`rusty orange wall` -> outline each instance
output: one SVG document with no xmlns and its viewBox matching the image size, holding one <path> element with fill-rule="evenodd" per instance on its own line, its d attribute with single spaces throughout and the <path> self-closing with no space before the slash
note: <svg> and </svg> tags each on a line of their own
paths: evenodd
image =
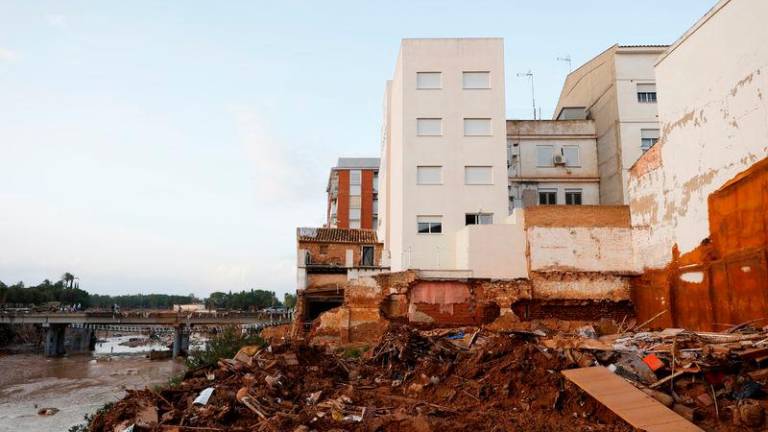
<svg viewBox="0 0 768 432">
<path fill-rule="evenodd" d="M 722 330 L 728 326 L 752 320 L 762 320 L 760 326 L 768 324 L 768 166 L 768 158 L 757 163 L 728 182 L 708 197 L 710 236 L 696 249 L 681 256 L 673 249 L 673 260 L 665 269 L 648 271 L 633 283 L 633 301 L 636 306 L 639 321 L 649 318 L 662 310 L 667 310 L 666 315 L 653 322 L 656 327 L 672 326 L 703 330 Z M 701 282 L 682 280 L 681 275 L 686 274 L 701 274 Z"/>
<path fill-rule="evenodd" d="M 349 170 L 338 170 L 338 187 L 337 210 L 337 228 L 349 228 L 349 199 L 350 195 L 349 180 Z"/>
<path fill-rule="evenodd" d="M 373 229 L 372 224 L 372 219 L 373 187 L 373 171 L 369 170 L 363 170 L 361 174 L 361 229 Z"/>
<path fill-rule="evenodd" d="M 584 205 L 577 206 L 569 205 L 554 206 L 548 205 L 546 206 L 535 206 L 526 208 L 524 215 L 526 227 L 610 227 L 619 227 L 628 228 L 630 224 L 630 212 L 628 206 Z"/>
</svg>

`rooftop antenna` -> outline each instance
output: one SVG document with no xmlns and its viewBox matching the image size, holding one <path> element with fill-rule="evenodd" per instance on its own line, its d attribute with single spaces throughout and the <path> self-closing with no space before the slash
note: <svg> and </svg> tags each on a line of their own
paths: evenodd
<svg viewBox="0 0 768 432">
<path fill-rule="evenodd" d="M 527 77 L 530 79 L 531 85 L 532 99 L 533 115 L 533 119 L 536 120 L 536 105 L 535 101 L 534 82 L 534 75 L 533 73 L 529 68 L 528 72 L 524 73 L 517 73 L 516 76 L 519 77 Z"/>
<path fill-rule="evenodd" d="M 571 56 L 568 54 L 567 54 L 563 57 L 557 57 L 556 60 L 559 61 L 567 62 L 569 67 L 569 74 L 572 70 L 572 63 Z"/>
</svg>

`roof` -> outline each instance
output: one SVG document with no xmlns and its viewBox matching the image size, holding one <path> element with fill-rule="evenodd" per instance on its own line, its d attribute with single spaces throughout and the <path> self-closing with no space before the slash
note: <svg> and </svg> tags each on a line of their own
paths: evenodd
<svg viewBox="0 0 768 432">
<path fill-rule="evenodd" d="M 620 48 L 667 48 L 670 46 L 667 44 L 640 44 L 636 45 L 619 45 Z"/>
<path fill-rule="evenodd" d="M 378 169 L 380 164 L 380 158 L 345 158 L 343 157 L 338 159 L 335 169 L 345 168 L 364 169 Z"/>
<path fill-rule="evenodd" d="M 378 243 L 376 231 L 372 230 L 362 229 L 323 228 L 300 227 L 297 230 L 297 241 L 314 242 L 343 243 Z"/>
</svg>

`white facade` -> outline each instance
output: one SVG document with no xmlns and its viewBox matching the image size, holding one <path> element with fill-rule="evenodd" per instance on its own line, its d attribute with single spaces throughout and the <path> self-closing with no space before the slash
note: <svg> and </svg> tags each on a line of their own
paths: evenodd
<svg viewBox="0 0 768 432">
<path fill-rule="evenodd" d="M 629 186 L 635 253 L 639 267 L 662 268 L 673 259 L 673 247 L 677 246 L 681 255 L 691 251 L 710 236 L 708 196 L 737 175 L 768 156 L 768 45 L 762 42 L 768 39 L 768 27 L 764 24 L 768 13 L 768 2 L 743 0 L 722 0 L 677 41 L 657 62 L 656 71 L 660 94 L 659 111 L 663 134 L 659 143 L 632 168 Z M 755 206 L 759 205 L 759 198 L 749 197 L 754 199 Z"/>
<path fill-rule="evenodd" d="M 549 204 L 566 205 L 599 205 L 599 182 L 597 158 L 595 126 L 593 120 L 507 120 L 507 128 L 508 164 L 510 208 L 523 208 L 528 206 Z"/>
<path fill-rule="evenodd" d="M 403 39 L 392 81 L 387 84 L 382 145 L 380 216 L 379 238 L 384 241 L 385 255 L 393 271 L 419 269 L 462 270 L 457 267 L 457 233 L 465 227 L 468 214 L 490 215 L 494 223 L 502 223 L 508 214 L 503 40 L 498 38 L 471 39 Z M 434 167 L 421 173 L 434 180 L 435 167 L 440 167 L 440 180 L 419 184 L 419 167 Z"/>
<path fill-rule="evenodd" d="M 563 87 L 555 112 L 555 119 L 574 118 L 588 118 L 596 121 L 598 165 L 600 180 L 600 204 L 628 204 L 627 193 L 628 169 L 660 135 L 657 111 L 654 65 L 659 56 L 665 51 L 666 46 L 626 46 L 614 45 L 568 75 Z M 576 108 L 581 109 L 581 115 L 576 114 Z"/>
</svg>

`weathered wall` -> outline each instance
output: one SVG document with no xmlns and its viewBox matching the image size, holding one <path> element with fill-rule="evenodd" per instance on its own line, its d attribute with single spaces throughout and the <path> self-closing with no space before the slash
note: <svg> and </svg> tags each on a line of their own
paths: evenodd
<svg viewBox="0 0 768 432">
<path fill-rule="evenodd" d="M 662 137 L 658 144 L 632 167 L 629 183 L 635 254 L 639 265 L 649 269 L 634 289 L 633 295 L 641 317 L 666 309 L 670 312 L 658 325 L 683 325 L 696 328 L 715 328 L 716 323 L 733 322 L 755 315 L 751 303 L 760 305 L 768 284 L 759 269 L 764 259 L 751 243 L 743 241 L 742 232 L 756 242 L 765 226 L 758 222 L 768 211 L 760 192 L 765 173 L 754 165 L 768 155 L 768 106 L 765 101 L 768 84 L 768 45 L 756 41 L 768 40 L 768 28 L 763 21 L 768 14 L 768 2 L 723 0 L 683 36 L 657 63 L 656 70 Z M 713 193 L 740 173 L 751 179 L 718 196 Z M 681 279 L 683 266 L 702 274 Z M 747 256 L 752 257 L 751 264 L 737 264 Z"/>
<path fill-rule="evenodd" d="M 533 289 L 532 297 L 537 300 L 570 300 L 625 301 L 630 299 L 630 279 L 627 275 L 615 274 L 600 271 L 592 272 L 584 272 L 554 271 L 552 272 L 536 272 L 531 275 Z"/>
<path fill-rule="evenodd" d="M 631 273 L 636 271 L 633 261 L 631 242 L 631 233 L 629 227 L 583 227 L 575 226 L 570 228 L 560 227 L 532 227 L 527 230 L 531 271 L 545 272 L 550 271 L 618 272 Z"/>
<path fill-rule="evenodd" d="M 526 209 L 525 220 L 530 272 L 567 271 L 632 273 L 636 271 L 633 261 L 629 223 L 629 209 L 625 206 L 540 206 Z"/>
<path fill-rule="evenodd" d="M 362 246 L 374 246 L 374 266 L 378 266 L 381 260 L 383 244 L 379 243 L 370 243 L 370 244 L 342 242 L 337 243 L 327 242 L 320 242 L 298 241 L 298 247 L 299 251 L 307 251 L 310 255 L 311 264 L 323 264 L 339 266 L 343 267 L 346 266 L 346 255 L 348 250 L 352 250 L 353 261 L 352 266 L 360 266 L 362 251 Z M 299 262 L 300 267 L 305 263 Z"/>
<path fill-rule="evenodd" d="M 629 209 L 625 206 L 539 206 L 526 209 L 525 214 L 526 235 L 533 298 L 539 300 L 566 299 L 583 299 L 621 301 L 629 299 L 629 278 L 639 270 L 634 266 L 631 245 L 631 231 L 629 227 Z"/>
</svg>

